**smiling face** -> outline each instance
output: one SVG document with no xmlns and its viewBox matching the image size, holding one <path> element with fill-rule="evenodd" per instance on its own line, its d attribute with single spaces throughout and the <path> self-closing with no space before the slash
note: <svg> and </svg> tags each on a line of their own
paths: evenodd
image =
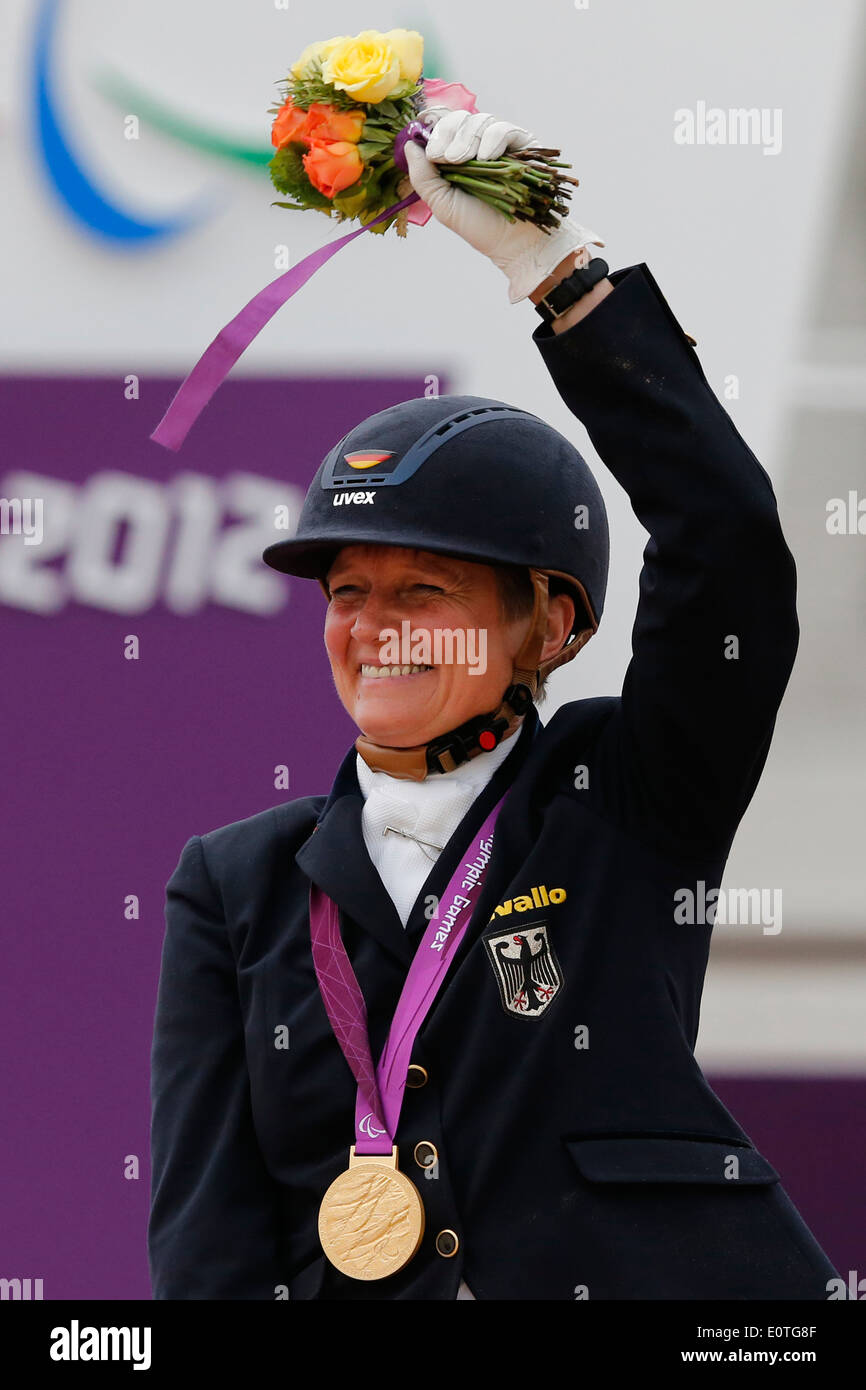
<svg viewBox="0 0 866 1390">
<path fill-rule="evenodd" d="M 326 576 L 331 595 L 323 634 L 339 699 L 357 726 L 370 740 L 391 747 L 414 747 L 458 726 L 470 717 L 496 709 L 511 679 L 514 659 L 531 625 L 529 616 L 509 621 L 504 616 L 496 571 L 491 566 L 424 551 L 385 546 L 353 545 L 342 548 Z M 559 650 L 570 631 L 574 611 L 572 600 L 563 594 L 552 599 L 542 660 Z M 401 653 L 399 664 L 387 646 L 388 630 L 410 640 L 410 651 Z M 403 653 L 416 658 L 404 663 Z"/>
</svg>

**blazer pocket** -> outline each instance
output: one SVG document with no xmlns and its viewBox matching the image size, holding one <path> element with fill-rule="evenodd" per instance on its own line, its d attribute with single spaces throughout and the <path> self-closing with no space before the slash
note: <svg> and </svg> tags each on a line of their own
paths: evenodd
<svg viewBox="0 0 866 1390">
<path fill-rule="evenodd" d="M 666 1135 L 651 1135 L 562 1139 L 581 1175 L 590 1182 L 714 1184 L 734 1188 L 739 1186 L 768 1185 L 780 1181 L 779 1176 L 767 1159 L 755 1149 L 733 1141 L 688 1138 Z"/>
</svg>

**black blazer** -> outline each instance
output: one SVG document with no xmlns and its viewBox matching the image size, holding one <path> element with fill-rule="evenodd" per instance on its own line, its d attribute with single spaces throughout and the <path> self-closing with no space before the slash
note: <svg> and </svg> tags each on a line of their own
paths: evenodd
<svg viewBox="0 0 866 1390">
<path fill-rule="evenodd" d="M 648 530 L 631 658 L 621 696 L 572 701 L 543 726 L 533 708 L 511 750 L 434 865 L 404 929 L 364 846 L 354 749 L 348 751 L 329 795 L 298 799 L 188 840 L 170 881 L 152 1057 L 152 1202 L 147 1248 L 156 1299 L 454 1299 L 461 1276 L 482 1299 L 825 1299 L 834 1268 L 803 1222 L 772 1168 L 711 1089 L 693 1056 L 712 925 L 676 921 L 679 890 L 718 887 L 735 830 L 760 778 L 798 643 L 794 564 L 781 532 L 771 483 L 707 383 L 700 361 L 644 264 L 613 273 L 614 291 L 584 319 L 557 337 L 543 324 L 532 336 L 554 383 Z M 403 1272 L 366 1284 L 339 1274 L 324 1257 L 317 1236 L 317 1211 L 326 1188 L 347 1163 L 357 1090 L 320 1000 L 309 944 L 308 891 L 311 879 L 338 901 L 347 949 L 366 1001 L 374 1056 L 378 1056 L 432 895 L 441 894 L 470 837 L 507 786 L 487 878 L 468 929 L 412 1052 L 429 1079 L 406 1093 L 397 1136 L 400 1167 L 417 1183 L 426 1207 L 425 1240 Z M 514 972 L 515 936 L 537 956 L 520 979 Z M 422 1139 L 436 1145 L 438 1163 L 422 1169 L 412 1153 Z M 435 1238 L 446 1229 L 458 1237 L 454 1254 L 438 1254 Z"/>
</svg>

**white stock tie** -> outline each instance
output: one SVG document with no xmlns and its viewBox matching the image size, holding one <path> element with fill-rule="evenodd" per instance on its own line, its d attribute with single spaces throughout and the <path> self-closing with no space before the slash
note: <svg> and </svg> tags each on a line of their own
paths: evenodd
<svg viewBox="0 0 866 1390">
<path fill-rule="evenodd" d="M 357 755 L 357 775 L 364 801 L 362 824 L 365 845 L 404 927 L 421 888 L 439 855 L 482 789 L 513 747 L 515 734 L 492 750 L 481 754 L 449 773 L 429 775 L 422 783 L 397 779 L 384 772 L 373 770 Z"/>
</svg>

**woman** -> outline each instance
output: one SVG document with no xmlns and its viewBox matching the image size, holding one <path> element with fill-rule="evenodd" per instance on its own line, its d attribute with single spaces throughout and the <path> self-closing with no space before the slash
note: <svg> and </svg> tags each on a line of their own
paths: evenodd
<svg viewBox="0 0 866 1390">
<path fill-rule="evenodd" d="M 411 182 L 437 216 L 507 273 L 512 303 L 530 297 L 545 320 L 532 336 L 554 383 L 649 531 L 630 663 L 621 696 L 570 702 L 543 728 L 534 706 L 548 673 L 581 650 L 603 614 L 608 532 L 601 494 L 578 451 L 538 418 L 493 399 L 457 396 L 408 401 L 364 420 L 333 448 L 311 483 L 296 536 L 264 552 L 274 569 L 319 580 L 328 599 L 324 639 L 339 697 L 361 731 L 327 795 L 299 799 L 188 841 L 167 889 L 167 924 L 153 1047 L 153 1194 L 148 1246 L 155 1298 L 320 1299 L 824 1299 L 835 1272 L 761 1154 L 708 1086 L 693 1056 L 713 912 L 684 923 L 682 896 L 718 887 L 734 833 L 758 782 L 796 650 L 795 575 L 768 478 L 711 391 L 691 345 L 644 264 L 612 273 L 585 252 L 596 235 L 568 221 L 553 235 L 507 219 L 442 181 L 433 162 L 491 157 L 532 137 L 485 114 L 434 113 L 428 149 L 407 145 Z"/>
</svg>

